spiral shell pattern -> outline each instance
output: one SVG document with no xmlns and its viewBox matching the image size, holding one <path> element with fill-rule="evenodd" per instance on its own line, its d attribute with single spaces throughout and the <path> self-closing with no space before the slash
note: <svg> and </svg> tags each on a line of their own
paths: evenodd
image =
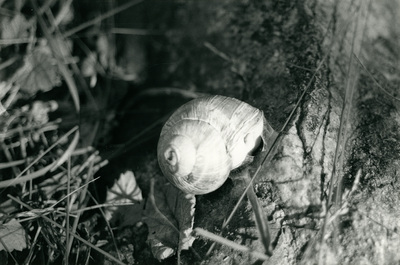
<svg viewBox="0 0 400 265">
<path fill-rule="evenodd" d="M 245 162 L 249 155 L 260 143 L 263 139 L 263 129 L 273 130 L 266 122 L 262 111 L 236 99 L 223 96 L 210 96 L 192 100 L 177 109 L 165 124 L 161 132 L 158 147 L 158 161 L 163 174 L 177 187 L 186 193 L 195 194 L 203 194 L 211 192 L 219 188 L 227 179 L 231 170 L 239 167 Z"/>
</svg>

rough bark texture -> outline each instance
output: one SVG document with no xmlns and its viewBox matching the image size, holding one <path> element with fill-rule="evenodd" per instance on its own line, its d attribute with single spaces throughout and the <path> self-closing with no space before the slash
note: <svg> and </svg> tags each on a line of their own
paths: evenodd
<svg viewBox="0 0 400 265">
<path fill-rule="evenodd" d="M 400 13 L 399 3 L 392 1 L 267 1 L 224 1 L 215 3 L 192 2 L 178 13 L 177 18 L 182 21 L 181 29 L 188 34 L 171 40 L 176 42 L 197 43 L 186 50 L 187 54 L 181 61 L 182 72 L 176 71 L 178 85 L 187 85 L 191 82 L 211 93 L 235 96 L 246 101 L 263 110 L 274 128 L 279 131 L 303 91 L 308 89 L 293 117 L 283 132 L 268 161 L 264 165 L 254 187 L 268 217 L 274 247 L 273 256 L 263 264 L 399 264 L 400 184 L 399 79 L 399 33 L 396 16 Z M 243 191 L 243 186 L 229 180 L 222 188 L 211 194 L 199 197 L 196 208 L 195 227 L 201 227 L 215 233 L 220 233 L 220 227 Z M 183 261 L 189 264 L 262 264 L 247 253 L 238 252 L 226 246 L 217 245 L 209 257 L 204 256 L 212 243 L 199 238 L 193 246 L 202 259 L 197 259 L 189 253 L 183 253 Z M 263 252 L 253 220 L 251 206 L 245 201 L 222 236 L 258 251 Z M 360 176 L 359 183 L 355 183 L 357 172 Z M 210 43 L 215 49 L 205 49 Z"/>
</svg>

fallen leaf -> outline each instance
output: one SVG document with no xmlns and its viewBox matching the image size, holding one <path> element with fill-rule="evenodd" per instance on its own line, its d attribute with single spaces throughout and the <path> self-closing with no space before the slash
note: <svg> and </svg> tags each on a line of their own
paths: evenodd
<svg viewBox="0 0 400 265">
<path fill-rule="evenodd" d="M 56 23 L 60 22 L 59 23 L 59 26 L 65 26 L 69 24 L 73 21 L 74 17 L 74 12 L 71 2 L 64 2 L 63 5 L 62 9 L 61 9 L 59 14 L 58 14 Z"/>
<path fill-rule="evenodd" d="M 27 38 L 28 36 L 28 30 L 31 26 L 31 24 L 27 21 L 23 15 L 19 14 L 17 14 L 11 19 L 5 19 L 2 21 L 1 30 L 1 38 L 4 39 L 12 39 Z"/>
<path fill-rule="evenodd" d="M 82 73 L 82 75 L 86 77 L 90 77 L 97 74 L 96 70 L 96 66 L 97 60 L 96 53 L 92 52 L 85 57 L 82 63 L 81 69 Z"/>
<path fill-rule="evenodd" d="M 27 92 L 31 95 L 35 94 L 38 90 L 45 91 L 50 91 L 53 87 L 61 85 L 61 77 L 54 57 L 53 57 L 49 48 L 46 44 L 42 45 L 37 47 L 31 53 L 26 56 L 24 60 L 24 64 L 17 72 L 14 78 L 23 91 Z"/>
<path fill-rule="evenodd" d="M 141 190 L 137 184 L 135 177 L 132 171 L 128 171 L 120 175 L 119 179 L 115 182 L 111 189 L 107 190 L 106 204 L 116 204 L 116 206 L 110 206 L 105 208 L 105 215 L 107 220 L 113 224 L 117 224 L 122 227 L 123 226 L 132 225 L 141 220 L 142 216 L 142 211 L 143 207 L 142 203 L 141 203 L 143 199 Z M 133 205 L 121 205 L 119 204 L 134 203 Z"/>
<path fill-rule="evenodd" d="M 56 101 L 52 100 L 46 101 L 46 102 L 38 100 L 33 102 L 29 112 L 29 114 L 32 120 L 37 124 L 45 124 L 49 122 L 49 113 L 55 111 L 58 107 L 58 105 Z"/>
<path fill-rule="evenodd" d="M 24 228 L 21 225 L 17 220 L 13 219 L 11 219 L 8 223 L 2 224 L 0 226 L 0 251 L 5 250 L 10 252 L 14 250 L 22 251 L 27 246 L 26 241 L 26 236 Z"/>
<path fill-rule="evenodd" d="M 97 81 L 97 72 L 96 68 L 97 60 L 96 53 L 92 52 L 85 57 L 85 58 L 82 63 L 81 69 L 82 75 L 86 77 L 90 77 L 90 87 L 92 87 L 92 88 L 96 85 Z"/>
<path fill-rule="evenodd" d="M 109 66 L 110 59 L 112 58 L 112 45 L 110 45 L 110 41 L 109 36 L 108 36 L 105 34 L 100 34 L 98 37 L 96 44 L 96 49 L 97 51 L 100 64 L 105 68 L 108 68 Z"/>
<path fill-rule="evenodd" d="M 151 197 L 147 200 L 145 214 L 145 222 L 147 223 L 149 230 L 148 242 L 151 247 L 153 255 L 159 260 L 161 260 L 171 256 L 176 253 L 176 251 L 186 250 L 193 244 L 194 238 L 191 234 L 193 229 L 195 205 L 195 196 L 184 193 L 169 183 L 162 182 L 158 182 L 155 186 L 153 194 L 154 194 L 154 202 Z"/>
<path fill-rule="evenodd" d="M 53 40 L 54 44 L 54 51 L 51 50 L 49 45 L 48 44 L 47 40 L 41 40 L 41 44 L 40 46 L 50 54 L 53 52 L 57 54 L 66 61 L 70 61 L 73 62 L 74 60 L 72 57 L 71 53 L 73 48 L 73 44 L 72 40 L 59 37 L 55 37 Z"/>
</svg>

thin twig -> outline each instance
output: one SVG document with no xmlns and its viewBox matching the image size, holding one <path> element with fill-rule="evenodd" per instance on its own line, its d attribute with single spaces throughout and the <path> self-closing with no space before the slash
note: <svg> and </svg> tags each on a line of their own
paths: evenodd
<svg viewBox="0 0 400 265">
<path fill-rule="evenodd" d="M 98 177 L 94 179 L 89 181 L 83 185 L 79 187 L 71 192 L 68 191 L 66 195 L 55 203 L 48 208 L 54 208 L 57 204 L 61 202 L 65 199 L 67 198 L 68 199 L 71 195 L 84 188 L 91 183 L 95 181 L 101 177 Z M 69 185 L 69 180 L 71 175 L 70 174 L 70 169 L 69 171 L 67 181 L 67 185 Z M 67 190 L 69 190 L 68 187 Z"/>
</svg>

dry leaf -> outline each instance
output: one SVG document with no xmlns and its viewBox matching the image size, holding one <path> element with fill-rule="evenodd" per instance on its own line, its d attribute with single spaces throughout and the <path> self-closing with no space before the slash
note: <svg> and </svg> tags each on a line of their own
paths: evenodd
<svg viewBox="0 0 400 265">
<path fill-rule="evenodd" d="M 96 44 L 96 48 L 98 56 L 99 61 L 101 65 L 105 68 L 108 68 L 109 66 L 110 59 L 112 59 L 112 45 L 110 45 L 110 43 L 109 36 L 108 36 L 105 34 L 100 34 L 98 37 Z"/>
<path fill-rule="evenodd" d="M 86 77 L 90 77 L 90 87 L 92 87 L 92 88 L 96 85 L 97 81 L 97 72 L 96 68 L 97 62 L 97 58 L 96 53 L 92 52 L 88 54 L 83 61 L 81 67 L 82 75 Z"/>
<path fill-rule="evenodd" d="M 22 251 L 27 246 L 26 241 L 26 236 L 24 228 L 21 225 L 17 220 L 13 219 L 11 219 L 8 223 L 0 225 L 0 251 L 3 250 L 10 251 L 10 252 L 14 250 Z"/>
<path fill-rule="evenodd" d="M 73 21 L 74 17 L 74 12 L 71 2 L 65 1 L 64 3 L 63 1 L 63 6 L 60 12 L 57 16 L 55 23 L 58 24 L 60 25 L 58 26 L 65 26 L 69 24 Z"/>
<path fill-rule="evenodd" d="M 28 36 L 28 30 L 30 27 L 30 23 L 26 20 L 24 16 L 20 14 L 16 14 L 11 20 L 9 19 L 5 19 L 2 21 L 1 30 L 1 38 L 4 39 L 12 39 L 27 38 Z"/>
<path fill-rule="evenodd" d="M 143 82 L 146 78 L 146 61 L 147 63 L 146 56 L 146 46 L 144 41 L 140 36 L 124 35 L 121 40 L 122 44 L 118 50 L 118 55 L 116 64 L 111 66 L 111 70 L 113 74 L 122 79 L 127 81 L 131 81 L 137 83 Z"/>
<path fill-rule="evenodd" d="M 55 100 L 50 100 L 45 102 L 43 101 L 38 100 L 33 102 L 29 112 L 29 114 L 33 121 L 37 124 L 45 124 L 49 122 L 49 113 L 54 111 L 58 108 L 58 104 Z"/>
<path fill-rule="evenodd" d="M 34 49 L 33 52 L 25 57 L 24 64 L 18 71 L 15 77 L 16 83 L 20 86 L 23 91 L 27 92 L 32 95 L 40 90 L 45 91 L 50 91 L 53 87 L 61 85 L 61 79 L 55 59 L 53 58 L 50 50 L 48 46 L 44 44 Z"/>
<path fill-rule="evenodd" d="M 120 227 L 121 226 L 132 225 L 141 220 L 142 216 L 142 210 L 143 206 L 141 202 L 143 199 L 141 190 L 137 184 L 134 174 L 130 170 L 120 175 L 119 179 L 115 182 L 111 189 L 108 189 L 107 193 L 106 204 L 116 204 L 116 206 L 110 206 L 105 208 L 105 214 L 106 218 L 110 223 L 114 224 L 118 223 Z M 118 204 L 123 204 L 125 203 L 135 203 L 134 205 L 118 206 Z"/>
<path fill-rule="evenodd" d="M 90 77 L 97 74 L 96 69 L 97 60 L 96 53 L 92 52 L 90 52 L 84 59 L 81 67 L 82 75 L 86 77 Z"/>
<path fill-rule="evenodd" d="M 193 227 L 194 219 L 195 196 L 186 194 L 176 188 L 169 183 L 158 183 L 155 187 L 154 196 L 156 209 L 150 199 L 147 201 L 145 213 L 145 222 L 147 223 L 149 230 L 149 234 L 148 241 L 151 247 L 153 254 L 157 259 L 161 260 L 171 256 L 177 251 L 189 249 L 195 239 L 191 235 Z"/>
</svg>

